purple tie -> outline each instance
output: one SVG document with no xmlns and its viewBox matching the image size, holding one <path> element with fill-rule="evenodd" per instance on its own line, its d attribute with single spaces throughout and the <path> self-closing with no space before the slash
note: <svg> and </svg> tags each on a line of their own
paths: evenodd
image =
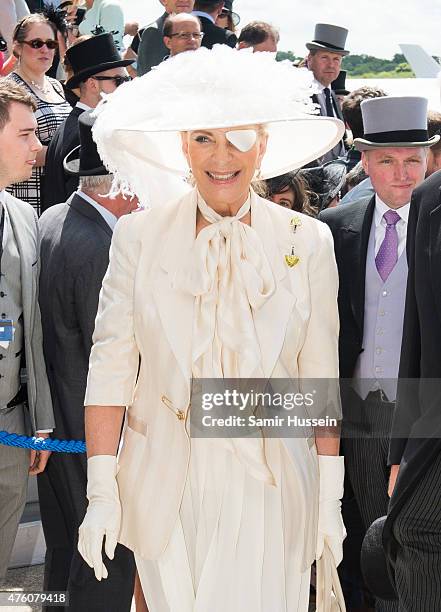
<svg viewBox="0 0 441 612">
<path fill-rule="evenodd" d="M 386 222 L 386 228 L 385 237 L 375 258 L 376 266 L 379 274 L 383 281 L 385 282 L 396 264 L 398 259 L 398 237 L 396 227 L 396 223 L 402 218 L 393 210 L 388 210 L 383 216 Z"/>
</svg>

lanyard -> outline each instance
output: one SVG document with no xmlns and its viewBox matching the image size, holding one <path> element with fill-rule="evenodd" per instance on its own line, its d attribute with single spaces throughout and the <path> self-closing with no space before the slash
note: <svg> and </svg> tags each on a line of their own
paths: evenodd
<svg viewBox="0 0 441 612">
<path fill-rule="evenodd" d="M 2 274 L 1 270 L 2 270 L 1 266 L 3 251 L 3 238 L 4 234 L 5 218 L 5 210 L 3 205 L 2 209 L 2 213 L 0 223 L 0 284 L 1 282 Z"/>
</svg>

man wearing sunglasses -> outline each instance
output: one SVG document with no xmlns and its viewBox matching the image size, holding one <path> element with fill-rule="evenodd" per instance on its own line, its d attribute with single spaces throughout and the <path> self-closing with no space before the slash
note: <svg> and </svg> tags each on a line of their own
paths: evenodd
<svg viewBox="0 0 441 612">
<path fill-rule="evenodd" d="M 181 14 L 170 16 L 166 19 L 163 32 L 164 36 L 164 44 L 170 51 L 170 57 L 186 51 L 193 51 L 200 48 L 203 36 L 199 19 L 191 14 L 181 13 Z"/>
<path fill-rule="evenodd" d="M 80 99 L 67 118 L 54 135 L 47 152 L 45 171 L 45 178 L 47 187 L 44 191 L 41 207 L 42 211 L 57 203 L 65 202 L 78 187 L 78 178 L 65 173 L 63 166 L 63 161 L 68 152 L 79 145 L 79 134 L 78 119 L 83 112 L 96 107 L 104 94 L 110 94 L 118 87 L 130 79 L 125 69 L 134 60 L 122 60 L 116 47 L 111 34 L 106 33 L 96 36 L 85 36 L 80 38 L 77 43 L 71 46 L 66 53 L 67 62 L 71 65 L 74 75 L 67 81 L 66 86 L 71 89 L 80 88 Z M 94 65 L 90 65 L 92 57 Z"/>
</svg>

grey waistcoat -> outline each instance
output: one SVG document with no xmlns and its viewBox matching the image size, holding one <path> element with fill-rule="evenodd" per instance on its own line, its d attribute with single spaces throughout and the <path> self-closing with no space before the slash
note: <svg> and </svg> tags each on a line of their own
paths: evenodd
<svg viewBox="0 0 441 612">
<path fill-rule="evenodd" d="M 398 376 L 408 270 L 406 254 L 406 250 L 403 251 L 390 275 L 384 284 L 378 273 L 375 263 L 375 225 L 373 221 L 371 229 L 368 247 L 365 278 L 365 289 L 363 351 L 360 355 L 356 366 L 354 386 L 360 395 L 364 399 L 371 390 L 382 389 L 390 401 L 394 401 L 396 397 L 396 380 Z"/>
<path fill-rule="evenodd" d="M 5 220 L 6 242 L 4 247 L 1 265 L 2 275 L 0 279 L 0 317 L 10 319 L 14 321 L 15 332 L 13 340 L 9 345 L 8 349 L 0 348 L 0 409 L 4 408 L 9 401 L 17 394 L 20 384 L 20 373 L 21 353 L 23 346 L 22 302 L 21 287 L 20 258 L 11 224 L 6 216 Z M 0 217 L 3 206 L 0 202 Z"/>
</svg>

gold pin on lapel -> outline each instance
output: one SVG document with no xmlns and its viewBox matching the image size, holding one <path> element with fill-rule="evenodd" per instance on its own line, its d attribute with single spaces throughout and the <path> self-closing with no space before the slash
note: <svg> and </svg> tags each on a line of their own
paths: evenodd
<svg viewBox="0 0 441 612">
<path fill-rule="evenodd" d="M 299 263 L 300 259 L 294 252 L 294 247 L 292 247 L 292 251 L 290 255 L 285 255 L 285 260 L 286 264 L 290 267 L 293 267 Z"/>
<path fill-rule="evenodd" d="M 290 224 L 294 233 L 296 232 L 297 228 L 301 226 L 302 224 L 301 218 L 299 216 L 295 216 L 291 218 Z"/>
</svg>

